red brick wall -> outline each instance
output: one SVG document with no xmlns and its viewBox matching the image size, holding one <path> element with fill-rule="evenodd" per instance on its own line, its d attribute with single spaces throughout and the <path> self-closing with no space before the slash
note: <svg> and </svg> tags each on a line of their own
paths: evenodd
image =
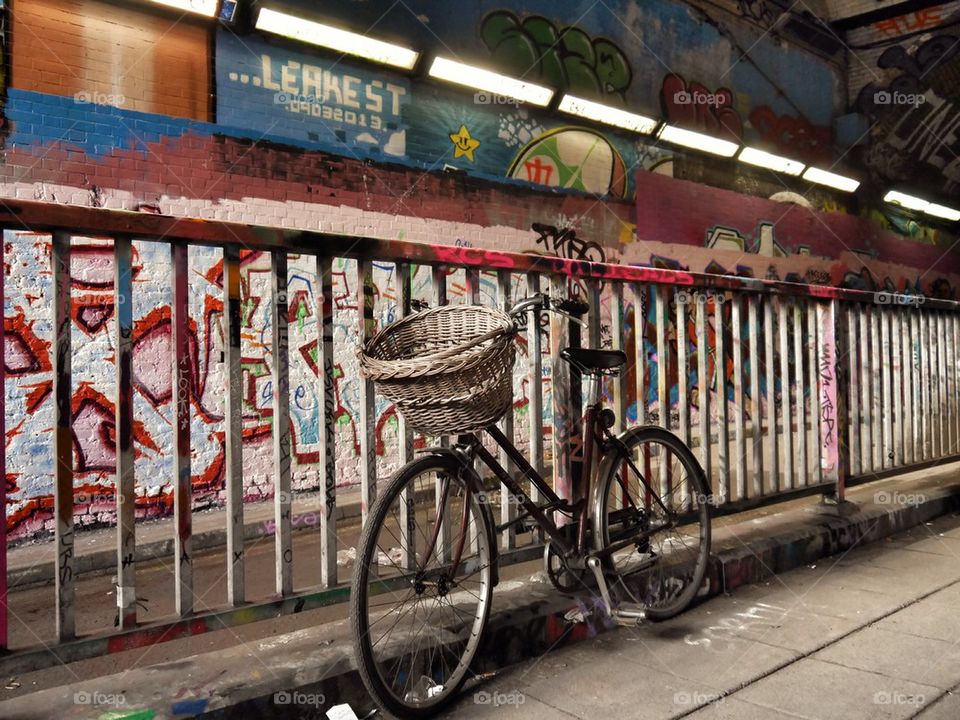
<svg viewBox="0 0 960 720">
<path fill-rule="evenodd" d="M 109 3 L 98 0 L 18 0 L 11 6 L 11 86 L 17 88 L 69 96 L 85 96 L 95 101 L 135 110 L 208 121 L 211 113 L 209 69 L 210 30 L 187 17 L 173 24 L 170 17 L 119 3 Z"/>
</svg>

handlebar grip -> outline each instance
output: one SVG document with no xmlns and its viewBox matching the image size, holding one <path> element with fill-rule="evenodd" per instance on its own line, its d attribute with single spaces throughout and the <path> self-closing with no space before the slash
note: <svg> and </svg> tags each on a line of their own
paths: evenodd
<svg viewBox="0 0 960 720">
<path fill-rule="evenodd" d="M 565 313 L 576 316 L 581 316 L 585 314 L 589 311 L 589 305 L 583 301 L 571 298 L 566 298 L 554 303 L 554 307 L 558 310 Z"/>
</svg>

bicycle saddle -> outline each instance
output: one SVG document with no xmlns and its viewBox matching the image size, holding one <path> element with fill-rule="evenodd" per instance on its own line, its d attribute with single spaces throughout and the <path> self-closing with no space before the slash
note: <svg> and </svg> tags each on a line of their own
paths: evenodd
<svg viewBox="0 0 960 720">
<path fill-rule="evenodd" d="M 622 367 L 626 362 L 626 354 L 621 351 L 615 351 L 568 347 L 562 350 L 560 354 L 563 359 L 588 372 L 597 372 L 613 370 Z"/>
</svg>

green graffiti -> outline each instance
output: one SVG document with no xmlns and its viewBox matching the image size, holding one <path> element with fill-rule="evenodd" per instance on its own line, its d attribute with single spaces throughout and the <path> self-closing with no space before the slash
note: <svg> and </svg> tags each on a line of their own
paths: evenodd
<svg viewBox="0 0 960 720">
<path fill-rule="evenodd" d="M 531 16 L 521 20 L 511 11 L 501 10 L 488 14 L 481 24 L 481 38 L 490 51 L 499 69 L 519 77 L 588 96 L 603 96 L 624 101 L 626 91 L 632 80 L 632 72 L 625 54 L 611 41 L 601 38 L 593 38 L 577 27 L 557 28 L 551 21 L 543 17 Z"/>
<path fill-rule="evenodd" d="M 297 325 L 299 333 L 303 333 L 304 325 L 304 320 L 308 315 L 308 309 L 305 301 L 301 300 L 298 304 L 297 311 Z"/>
</svg>

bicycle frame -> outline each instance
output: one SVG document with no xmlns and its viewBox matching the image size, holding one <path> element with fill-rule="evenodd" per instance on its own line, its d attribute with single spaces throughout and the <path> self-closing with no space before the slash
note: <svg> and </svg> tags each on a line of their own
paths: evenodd
<svg viewBox="0 0 960 720">
<path fill-rule="evenodd" d="M 597 417 L 603 406 L 600 396 L 600 375 L 584 373 L 584 379 L 588 381 L 588 403 L 583 419 L 582 445 L 583 449 L 582 469 L 580 486 L 574 489 L 579 498 L 572 503 L 558 496 L 554 490 L 495 424 L 482 429 L 494 441 L 546 500 L 546 504 L 536 504 L 519 483 L 498 461 L 474 433 L 462 436 L 460 440 L 469 444 L 473 453 L 487 466 L 517 500 L 522 508 L 549 536 L 560 554 L 565 556 L 582 555 L 586 552 L 586 530 L 590 514 L 588 510 L 592 484 L 597 464 L 595 458 L 597 447 L 602 441 L 597 434 Z M 571 513 L 576 525 L 576 536 L 573 544 L 565 532 L 548 514 L 552 509 Z"/>
</svg>

